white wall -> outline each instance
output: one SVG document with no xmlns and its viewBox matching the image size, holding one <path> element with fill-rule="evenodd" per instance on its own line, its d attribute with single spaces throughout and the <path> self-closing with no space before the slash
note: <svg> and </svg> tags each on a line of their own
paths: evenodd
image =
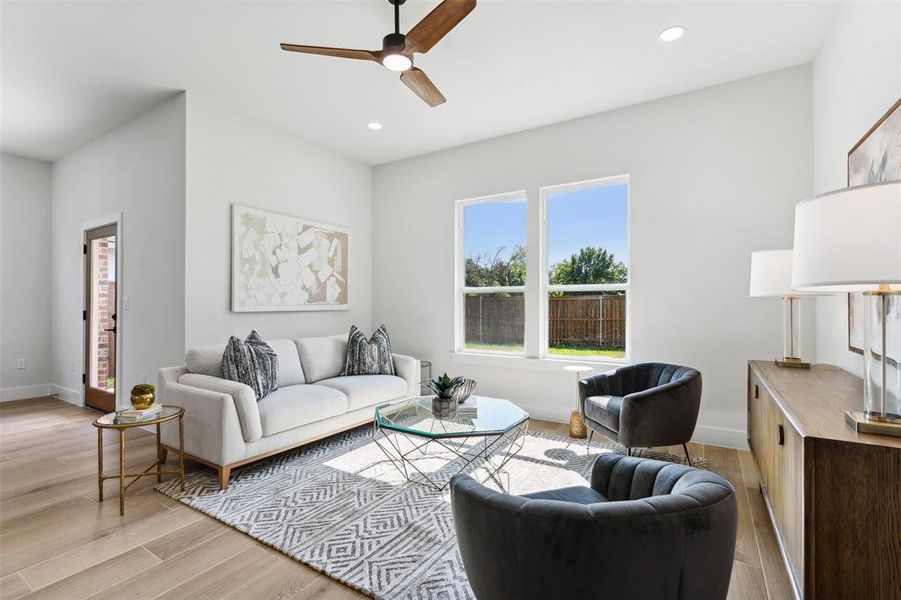
<svg viewBox="0 0 901 600">
<path fill-rule="evenodd" d="M 0 153 L 0 401 L 48 395 L 51 378 L 50 329 L 50 201 L 51 167 L 48 163 Z M 17 368 L 18 359 L 26 359 L 26 369 Z"/>
<path fill-rule="evenodd" d="M 781 351 L 781 312 L 779 300 L 748 298 L 750 251 L 791 247 L 793 204 L 811 193 L 811 73 L 807 65 L 686 94 L 377 167 L 373 176 L 373 320 L 387 324 L 397 348 L 434 361 L 435 370 L 467 374 L 479 380 L 479 392 L 511 398 L 538 417 L 564 420 L 575 404 L 572 377 L 558 370 L 535 370 L 453 363 L 454 200 L 526 188 L 533 204 L 541 186 L 622 174 L 631 175 L 631 244 L 632 298 L 631 359 L 668 361 L 698 367 L 704 375 L 704 394 L 696 439 L 736 445 L 744 444 L 747 359 L 777 357 Z"/>
<path fill-rule="evenodd" d="M 264 337 L 295 337 L 346 332 L 353 322 L 368 331 L 371 324 L 371 207 L 370 168 L 309 144 L 296 137 L 239 115 L 217 99 L 190 91 L 188 97 L 187 158 L 188 162 L 185 291 L 185 346 L 226 342 L 230 335 L 246 336 L 253 327 Z M 349 311 L 242 313 L 230 313 L 230 245 L 231 205 L 237 203 L 349 227 Z"/>
<path fill-rule="evenodd" d="M 83 225 L 121 212 L 123 221 L 120 233 L 122 259 L 118 273 L 120 304 L 117 341 L 122 350 L 117 379 L 120 405 L 127 402 L 129 388 L 146 377 L 147 382 L 155 382 L 158 368 L 182 362 L 184 353 L 185 177 L 185 98 L 183 94 L 146 113 L 54 163 L 52 174 L 52 272 L 53 384 L 64 399 L 78 403 L 82 402 L 83 326 Z M 130 307 L 125 311 L 121 302 L 128 298 Z"/>
<path fill-rule="evenodd" d="M 901 96 L 901 3 L 844 3 L 836 15 L 826 39 L 813 65 L 813 136 L 814 192 L 820 193 L 847 187 L 847 152 Z M 816 299 L 816 356 L 818 361 L 836 364 L 857 375 L 862 372 L 861 356 L 848 351 L 847 314 L 847 301 L 845 296 L 831 296 Z"/>
</svg>

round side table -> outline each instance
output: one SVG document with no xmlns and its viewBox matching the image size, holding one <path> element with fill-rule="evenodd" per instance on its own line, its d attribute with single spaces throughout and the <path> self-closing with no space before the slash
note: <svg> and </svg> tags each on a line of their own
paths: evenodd
<svg viewBox="0 0 901 600">
<path fill-rule="evenodd" d="M 121 411 L 107 414 L 97 418 L 92 423 L 98 430 L 98 481 L 99 501 L 103 501 L 103 484 L 106 479 L 119 479 L 119 497 L 120 515 L 124 515 L 125 505 L 125 490 L 144 476 L 156 475 L 158 483 L 162 481 L 162 475 L 179 475 L 182 489 L 184 491 L 184 438 L 183 417 L 186 411 L 179 406 L 163 405 L 159 412 L 140 420 L 122 419 Z M 140 473 L 125 473 L 125 433 L 129 428 L 141 427 L 156 424 L 157 460 Z M 162 467 L 166 454 L 162 446 L 160 430 L 161 423 L 178 419 L 179 433 L 179 469 L 175 471 L 163 471 Z M 119 474 L 105 475 L 103 468 L 103 429 L 112 429 L 118 431 L 119 441 Z M 134 478 L 126 486 L 125 482 L 126 478 Z M 155 467 L 156 471 L 150 471 Z"/>
</svg>

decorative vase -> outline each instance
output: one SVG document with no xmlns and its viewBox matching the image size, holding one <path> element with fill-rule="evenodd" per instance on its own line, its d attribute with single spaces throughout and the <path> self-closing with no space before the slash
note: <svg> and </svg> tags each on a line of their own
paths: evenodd
<svg viewBox="0 0 901 600">
<path fill-rule="evenodd" d="M 465 403 L 475 389 L 477 382 L 471 379 L 464 379 L 460 386 L 456 388 L 453 394 L 453 399 L 459 404 Z"/>
<path fill-rule="evenodd" d="M 578 439 L 583 439 L 587 437 L 587 430 L 580 411 L 573 410 L 570 417 L 569 432 L 570 437 Z"/>
<path fill-rule="evenodd" d="M 149 408 L 155 402 L 155 390 L 153 386 L 148 384 L 140 384 L 132 387 L 130 400 L 134 409 L 141 410 Z"/>
<path fill-rule="evenodd" d="M 454 398 L 441 398 L 436 396 L 432 400 L 432 408 L 433 416 L 439 419 L 451 419 L 456 416 L 457 402 Z"/>
</svg>

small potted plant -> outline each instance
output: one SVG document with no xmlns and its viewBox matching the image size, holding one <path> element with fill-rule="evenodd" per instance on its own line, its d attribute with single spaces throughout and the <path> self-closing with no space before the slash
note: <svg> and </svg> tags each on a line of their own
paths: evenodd
<svg viewBox="0 0 901 600">
<path fill-rule="evenodd" d="M 426 387 L 437 395 L 432 400 L 432 408 L 435 416 L 449 418 L 453 416 L 451 413 L 455 413 L 457 402 L 453 395 L 458 388 L 465 380 L 461 377 L 450 378 L 446 373 L 441 376 L 430 380 L 426 383 Z"/>
</svg>

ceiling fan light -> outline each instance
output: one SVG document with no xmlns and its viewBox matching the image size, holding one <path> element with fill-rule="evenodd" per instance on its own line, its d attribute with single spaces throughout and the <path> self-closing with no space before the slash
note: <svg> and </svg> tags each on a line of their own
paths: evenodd
<svg viewBox="0 0 901 600">
<path fill-rule="evenodd" d="M 383 65 L 390 70 L 398 72 L 406 71 L 412 67 L 412 60 L 408 57 L 402 54 L 388 54 L 383 57 L 382 62 Z"/>
</svg>

